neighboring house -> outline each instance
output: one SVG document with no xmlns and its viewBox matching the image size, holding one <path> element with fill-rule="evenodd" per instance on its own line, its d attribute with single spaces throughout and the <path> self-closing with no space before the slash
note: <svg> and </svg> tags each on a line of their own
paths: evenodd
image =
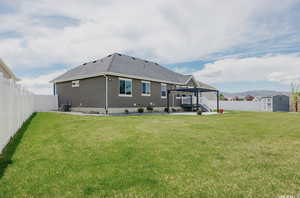
<svg viewBox="0 0 300 198">
<path fill-rule="evenodd" d="M 13 73 L 5 63 L 0 59 L 0 78 L 3 77 L 7 79 L 11 79 L 15 81 L 19 81 L 19 80 Z"/>
<path fill-rule="evenodd" d="M 232 98 L 228 98 L 229 101 L 243 101 L 244 99 L 237 96 L 236 96 Z"/>
<path fill-rule="evenodd" d="M 140 107 L 146 107 L 151 106 L 156 110 L 163 110 L 167 104 L 167 90 L 184 87 L 195 88 L 203 86 L 194 79 L 193 75 L 185 75 L 174 72 L 156 63 L 125 55 L 115 53 L 101 59 L 81 65 L 69 71 L 53 80 L 55 93 L 59 96 L 59 105 L 68 104 L 72 105 L 72 110 L 77 111 L 95 111 L 103 113 L 107 113 L 124 112 L 126 109 L 130 111 L 135 111 Z M 169 104 L 174 107 L 180 107 L 181 103 L 181 95 L 175 92 L 170 94 L 169 100 Z"/>
<path fill-rule="evenodd" d="M 256 98 L 254 96 L 248 95 L 247 96 L 246 95 L 244 99 L 247 101 L 252 101 Z"/>
<path fill-rule="evenodd" d="M 254 97 L 253 102 L 260 102 L 261 100 L 261 98 L 259 97 Z"/>
<path fill-rule="evenodd" d="M 277 95 L 275 96 L 263 97 L 262 96 L 261 101 L 263 104 L 263 111 L 274 112 L 288 112 L 290 109 L 289 104 L 290 106 L 290 100 L 289 96 L 283 95 Z"/>
</svg>

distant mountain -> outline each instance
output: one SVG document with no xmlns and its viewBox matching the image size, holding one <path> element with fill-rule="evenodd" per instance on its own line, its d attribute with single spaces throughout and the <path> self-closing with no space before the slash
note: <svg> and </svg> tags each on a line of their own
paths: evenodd
<svg viewBox="0 0 300 198">
<path fill-rule="evenodd" d="M 221 93 L 227 98 L 232 98 L 236 96 L 244 98 L 245 96 L 250 95 L 256 97 L 262 97 L 278 95 L 288 95 L 289 97 L 289 92 L 283 92 L 268 90 L 251 90 L 253 91 L 238 92 L 234 93 L 224 92 Z"/>
</svg>

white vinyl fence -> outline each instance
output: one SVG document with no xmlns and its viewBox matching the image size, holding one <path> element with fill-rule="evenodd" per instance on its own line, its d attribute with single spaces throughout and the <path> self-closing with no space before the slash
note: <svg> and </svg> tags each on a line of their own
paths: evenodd
<svg viewBox="0 0 300 198">
<path fill-rule="evenodd" d="M 57 96 L 45 95 L 34 95 L 34 111 L 37 112 L 45 112 L 53 110 L 57 110 L 58 108 L 58 98 Z"/>
<path fill-rule="evenodd" d="M 228 110 L 245 111 L 264 111 L 264 104 L 263 102 L 247 101 L 220 101 L 220 109 Z M 217 101 L 209 101 L 211 107 L 212 105 L 214 109 L 217 109 Z"/>
<path fill-rule="evenodd" d="M 246 101 L 219 101 L 220 105 L 220 109 L 228 110 L 245 111 L 265 111 L 265 107 L 264 109 L 265 104 L 264 102 Z M 203 97 L 199 97 L 199 104 L 205 105 L 207 107 L 211 110 L 216 110 L 217 108 L 217 101 L 215 100 L 208 100 L 207 98 Z M 191 97 L 183 97 L 182 100 L 182 104 L 190 104 L 191 102 Z M 196 105 L 197 101 L 196 96 L 195 98 L 194 96 L 192 101 L 194 105 L 195 103 Z"/>
<path fill-rule="evenodd" d="M 0 77 L 0 153 L 9 141 L 12 136 L 19 130 L 24 122 L 35 112 L 54 110 L 57 109 L 57 96 L 43 96 L 35 95 L 23 88 L 19 85 L 15 84 L 12 80 L 8 80 Z"/>
</svg>

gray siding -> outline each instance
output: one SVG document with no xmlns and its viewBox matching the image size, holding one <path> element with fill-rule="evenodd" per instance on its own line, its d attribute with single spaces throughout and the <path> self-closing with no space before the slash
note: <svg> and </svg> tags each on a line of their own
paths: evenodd
<svg viewBox="0 0 300 198">
<path fill-rule="evenodd" d="M 86 107 L 105 108 L 105 77 L 102 76 L 80 80 L 80 86 L 72 88 L 72 81 L 65 82 L 56 84 L 56 90 L 59 100 L 59 105 L 64 104 L 70 104 L 74 107 Z M 133 86 L 132 89 L 132 97 L 119 96 L 119 77 L 113 76 L 108 76 L 108 108 L 147 107 L 147 106 L 160 107 L 166 107 L 167 103 L 167 99 L 161 98 L 161 83 L 151 81 L 151 96 L 142 96 L 142 80 L 132 79 Z M 171 92 L 169 100 L 170 106 L 174 106 L 177 107 L 181 105 L 181 100 L 176 98 L 177 92 Z M 167 84 L 167 89 L 173 89 L 177 86 L 171 84 Z M 188 84 L 188 86 L 196 87 L 192 79 Z M 187 95 L 192 93 L 180 93 Z"/>
<path fill-rule="evenodd" d="M 59 100 L 59 105 L 64 104 L 70 104 L 74 107 L 86 107 L 105 108 L 105 77 L 94 77 L 96 78 L 91 78 L 80 80 L 80 86 L 72 88 L 72 81 L 65 82 L 56 84 L 56 92 L 58 96 Z M 108 76 L 108 107 L 111 108 L 142 107 L 150 106 L 150 102 L 155 107 L 165 107 L 167 104 L 167 99 L 161 98 L 161 83 L 157 82 L 151 82 L 151 96 L 142 96 L 141 80 L 132 79 L 133 85 L 132 93 L 132 97 L 125 97 L 119 96 L 119 77 L 113 76 Z M 181 102 L 180 99 L 176 99 L 176 94 L 170 94 L 170 106 L 179 106 Z M 167 84 L 167 89 L 175 88 L 175 85 Z"/>
<path fill-rule="evenodd" d="M 119 96 L 119 77 L 111 76 L 109 77 L 108 86 L 108 106 L 114 108 L 137 107 L 139 106 L 144 107 L 150 106 L 151 102 L 153 107 L 165 107 L 167 104 L 167 99 L 162 99 L 161 96 L 161 83 L 157 82 L 151 82 L 151 96 L 142 96 L 142 80 L 132 79 L 133 86 L 132 91 L 132 97 L 129 97 Z M 180 104 L 180 100 L 175 98 L 175 93 L 174 95 L 170 95 L 170 104 L 172 107 L 173 103 L 176 107 Z M 167 84 L 167 89 L 174 88 L 176 87 L 173 85 Z M 173 97 L 174 99 L 174 104 L 173 101 Z"/>
<path fill-rule="evenodd" d="M 72 88 L 72 81 L 65 82 L 56 84 L 56 90 L 59 100 L 59 105 L 64 104 L 70 104 L 74 107 L 91 107 L 104 108 L 105 106 L 105 79 L 103 76 L 101 77 L 90 78 L 86 79 L 80 80 L 80 85 L 81 86 Z"/>
</svg>

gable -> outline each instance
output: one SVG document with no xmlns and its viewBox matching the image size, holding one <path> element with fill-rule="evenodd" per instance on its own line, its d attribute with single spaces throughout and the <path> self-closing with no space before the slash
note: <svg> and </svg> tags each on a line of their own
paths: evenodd
<svg viewBox="0 0 300 198">
<path fill-rule="evenodd" d="M 198 87 L 193 78 L 191 78 L 187 83 L 186 85 L 190 87 Z"/>
</svg>

